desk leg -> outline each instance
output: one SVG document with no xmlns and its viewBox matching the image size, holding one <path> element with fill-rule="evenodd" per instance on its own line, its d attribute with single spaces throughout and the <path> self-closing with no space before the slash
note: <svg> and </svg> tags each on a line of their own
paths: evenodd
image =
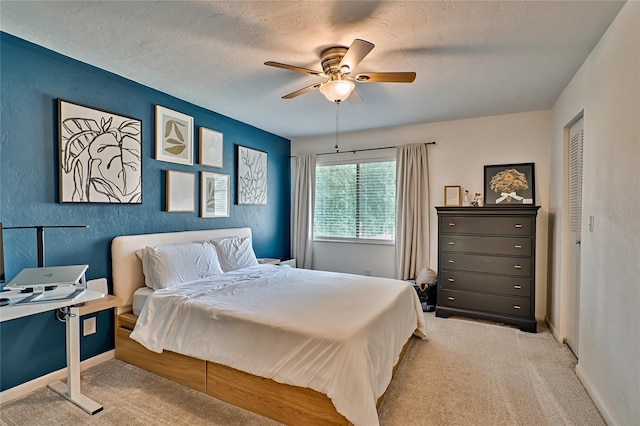
<svg viewBox="0 0 640 426">
<path fill-rule="evenodd" d="M 66 347 L 67 369 L 67 384 L 59 381 L 50 384 L 49 388 L 61 395 L 81 408 L 88 413 L 93 415 L 102 410 L 102 406 L 81 393 L 80 388 L 80 316 L 78 307 L 70 307 L 71 315 L 66 322 Z"/>
</svg>

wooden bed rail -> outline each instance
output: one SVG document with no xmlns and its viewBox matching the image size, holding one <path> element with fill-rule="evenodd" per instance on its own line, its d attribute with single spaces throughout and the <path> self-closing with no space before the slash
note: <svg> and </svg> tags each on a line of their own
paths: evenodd
<svg viewBox="0 0 640 426">
<path fill-rule="evenodd" d="M 167 351 L 156 353 L 148 350 L 129 337 L 138 317 L 130 312 L 117 315 L 115 357 L 121 360 L 234 405 L 285 424 L 306 425 L 352 425 L 349 421 L 336 410 L 331 401 L 326 395 L 314 390 L 280 383 L 273 380 L 257 376 L 226 366 Z M 413 339 L 409 338 L 401 351 L 399 360 L 392 370 L 394 374 Z M 381 402 L 384 395 L 377 399 L 377 407 Z"/>
</svg>

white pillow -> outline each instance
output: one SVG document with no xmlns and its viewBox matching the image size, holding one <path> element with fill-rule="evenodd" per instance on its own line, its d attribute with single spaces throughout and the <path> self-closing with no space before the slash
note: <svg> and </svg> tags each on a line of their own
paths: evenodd
<svg viewBox="0 0 640 426">
<path fill-rule="evenodd" d="M 222 270 L 227 272 L 247 267 L 258 265 L 256 257 L 252 247 L 250 237 L 246 236 L 247 237 L 241 237 L 227 238 L 219 240 L 213 240 L 212 243 L 214 244 Z"/>
<path fill-rule="evenodd" d="M 208 242 L 188 243 L 150 247 L 138 250 L 136 254 L 142 261 L 143 270 L 146 285 L 156 290 L 176 286 L 183 283 L 192 281 L 223 273 L 214 246 Z"/>
</svg>

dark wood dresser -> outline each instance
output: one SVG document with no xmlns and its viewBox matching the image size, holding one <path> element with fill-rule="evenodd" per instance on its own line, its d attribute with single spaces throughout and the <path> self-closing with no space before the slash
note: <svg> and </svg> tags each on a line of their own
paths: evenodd
<svg viewBox="0 0 640 426">
<path fill-rule="evenodd" d="M 436 207 L 438 214 L 438 288 L 436 316 L 446 318 L 453 314 L 489 320 L 516 325 L 523 331 L 536 332 L 535 307 L 535 246 L 537 206 L 521 206 L 460 207 Z"/>
</svg>

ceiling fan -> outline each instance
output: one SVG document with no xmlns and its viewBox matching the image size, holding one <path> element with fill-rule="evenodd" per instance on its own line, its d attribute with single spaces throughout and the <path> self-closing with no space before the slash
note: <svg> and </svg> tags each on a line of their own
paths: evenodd
<svg viewBox="0 0 640 426">
<path fill-rule="evenodd" d="M 320 60 L 323 72 L 306 68 L 270 61 L 264 63 L 266 65 L 312 75 L 326 80 L 303 88 L 283 96 L 282 99 L 291 99 L 308 92 L 318 89 L 330 101 L 338 103 L 348 99 L 350 103 L 357 103 L 363 100 L 355 89 L 355 83 L 410 83 L 414 81 L 416 76 L 416 72 L 377 72 L 352 74 L 358 65 L 374 47 L 373 43 L 359 39 L 355 39 L 349 48 L 338 46 L 328 48 L 322 52 Z"/>
</svg>

